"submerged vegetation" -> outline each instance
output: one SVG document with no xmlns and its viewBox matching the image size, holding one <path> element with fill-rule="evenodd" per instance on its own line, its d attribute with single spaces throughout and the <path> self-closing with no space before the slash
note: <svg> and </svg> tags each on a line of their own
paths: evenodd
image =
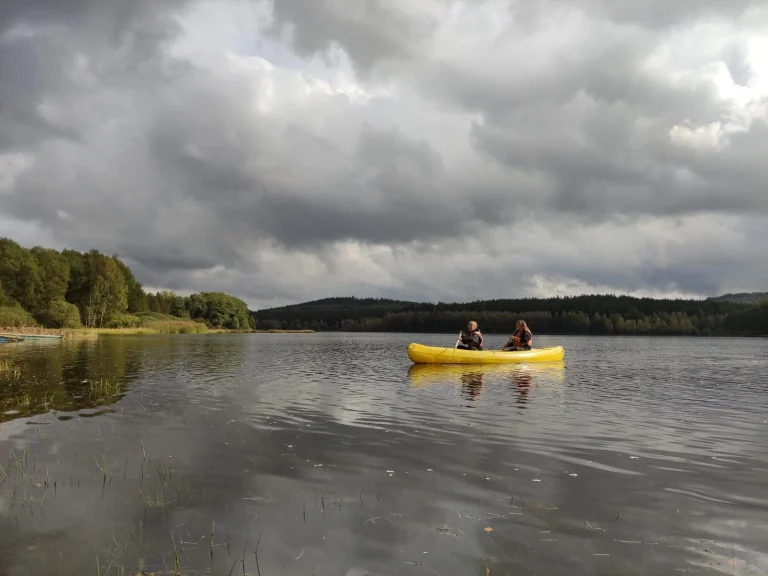
<svg viewBox="0 0 768 576">
<path fill-rule="evenodd" d="M 61 346 L 0 346 L 0 424 L 13 419 L 51 413 L 61 420 L 67 420 L 82 410 L 106 410 L 129 390 L 136 375 L 141 369 L 141 347 L 155 344 L 133 344 L 121 339 L 67 339 Z"/>
<path fill-rule="evenodd" d="M 3 359 L 5 360 L 0 360 L 0 376 L 12 378 L 19 378 L 21 375 L 21 369 L 13 362 L 8 359 Z"/>
<path fill-rule="evenodd" d="M 484 333 L 511 333 L 518 318 L 525 319 L 534 333 L 569 334 L 663 335 L 768 335 L 768 299 L 749 299 L 740 294 L 738 299 L 716 298 L 702 300 L 658 299 L 608 295 L 590 295 L 574 297 L 539 299 L 535 298 L 479 301 L 464 303 L 422 303 L 382 299 L 333 298 L 290 306 L 261 310 L 254 313 L 259 326 L 276 329 L 310 329 L 321 331 L 418 332 L 451 333 L 466 325 L 469 319 L 476 319 Z"/>
</svg>

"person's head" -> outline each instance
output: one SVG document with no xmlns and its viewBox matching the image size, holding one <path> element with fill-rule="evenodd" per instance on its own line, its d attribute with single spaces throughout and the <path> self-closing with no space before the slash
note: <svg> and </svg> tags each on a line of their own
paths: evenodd
<svg viewBox="0 0 768 576">
<path fill-rule="evenodd" d="M 523 320 L 518 320 L 517 324 L 517 328 L 520 329 L 525 332 L 526 331 L 530 331 L 528 327 L 526 322 Z"/>
<path fill-rule="evenodd" d="M 469 331 L 474 331 L 478 329 L 478 324 L 476 321 L 472 320 L 470 320 L 467 326 Z"/>
</svg>

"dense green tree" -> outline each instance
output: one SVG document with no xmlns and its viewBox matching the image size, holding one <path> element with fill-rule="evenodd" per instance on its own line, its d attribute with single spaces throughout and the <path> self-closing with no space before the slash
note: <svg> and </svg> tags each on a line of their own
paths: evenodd
<svg viewBox="0 0 768 576">
<path fill-rule="evenodd" d="M 194 294 L 186 298 L 167 290 L 147 294 L 128 266 L 115 255 L 110 257 L 95 250 L 83 253 L 68 248 L 60 252 L 37 246 L 28 250 L 9 238 L 0 238 L 0 306 L 6 319 L 15 326 L 28 321 L 30 311 L 39 322 L 51 327 L 75 327 L 81 323 L 91 327 L 114 325 L 140 324 L 142 320 L 139 316 L 147 312 L 197 321 L 215 327 L 248 330 L 253 321 L 243 300 L 218 292 Z"/>
<path fill-rule="evenodd" d="M 57 300 L 50 303 L 46 314 L 44 318 L 45 325 L 52 328 L 77 328 L 81 326 L 80 312 L 77 306 L 69 303 L 63 300 Z"/>
<path fill-rule="evenodd" d="M 535 333 L 651 335 L 721 335 L 734 334 L 753 335 L 768 334 L 768 303 L 763 310 L 745 298 L 733 301 L 718 299 L 696 300 L 658 300 L 608 295 L 588 295 L 571 298 L 528 299 L 483 301 L 459 304 L 429 304 L 378 299 L 335 298 L 252 312 L 256 326 L 263 329 L 308 329 L 319 330 L 430 332 L 452 333 L 466 324 L 470 318 L 477 320 L 485 333 L 511 333 L 518 318 L 525 319 Z"/>
<path fill-rule="evenodd" d="M 187 301 L 190 314 L 192 318 L 201 318 L 214 327 L 238 330 L 243 329 L 247 330 L 250 326 L 247 306 L 243 300 L 221 292 L 204 292 L 189 297 Z"/>
<path fill-rule="evenodd" d="M 0 281 L 0 307 L 7 307 L 12 305 L 13 301 L 5 292 L 2 286 L 2 281 Z"/>
<path fill-rule="evenodd" d="M 40 277 L 37 263 L 31 252 L 12 240 L 5 238 L 0 238 L 0 281 L 7 296 L 29 312 L 37 312 L 40 308 Z"/>
<path fill-rule="evenodd" d="M 70 272 L 69 281 L 65 297 L 66 302 L 78 304 L 85 298 L 87 287 L 87 280 L 85 268 L 86 263 L 84 254 L 70 249 L 64 249 L 61 254 L 68 262 Z"/>
<path fill-rule="evenodd" d="M 187 309 L 186 305 L 186 301 L 184 297 L 176 295 L 173 298 L 170 303 L 170 314 L 177 317 L 182 318 L 189 318 L 191 317 L 190 313 Z"/>
<path fill-rule="evenodd" d="M 85 266 L 86 288 L 80 306 L 85 325 L 91 327 L 102 327 L 115 315 L 124 313 L 127 309 L 127 289 L 124 276 L 114 258 L 107 257 L 94 249 L 85 254 Z"/>
<path fill-rule="evenodd" d="M 157 296 L 153 293 L 149 293 L 146 295 L 147 309 L 149 312 L 159 313 L 159 306 Z"/>
<path fill-rule="evenodd" d="M 69 284 L 70 274 L 70 268 L 67 259 L 58 251 L 37 246 L 30 250 L 31 256 L 35 259 L 37 266 L 37 289 L 36 308 L 27 309 L 39 316 L 45 315 L 49 309 L 51 303 L 55 301 L 64 301 Z"/>
<path fill-rule="evenodd" d="M 132 314 L 140 313 L 147 311 L 147 296 L 144 291 L 142 285 L 137 281 L 129 267 L 115 256 L 114 259 L 124 277 L 127 293 L 127 311 Z"/>
</svg>

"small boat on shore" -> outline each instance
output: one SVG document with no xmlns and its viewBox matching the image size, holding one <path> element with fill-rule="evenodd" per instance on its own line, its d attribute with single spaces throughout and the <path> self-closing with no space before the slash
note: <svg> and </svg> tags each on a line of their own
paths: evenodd
<svg viewBox="0 0 768 576">
<path fill-rule="evenodd" d="M 0 333 L 0 342 L 19 342 L 27 340 L 47 340 L 62 339 L 61 335 L 32 334 Z"/>
<path fill-rule="evenodd" d="M 461 349 L 453 347 L 438 347 L 428 346 L 416 343 L 410 343 L 407 349 L 408 358 L 416 364 L 501 364 L 524 363 L 554 362 L 561 361 L 564 357 L 564 350 L 562 346 L 516 351 L 488 350 L 481 351 Z"/>
</svg>

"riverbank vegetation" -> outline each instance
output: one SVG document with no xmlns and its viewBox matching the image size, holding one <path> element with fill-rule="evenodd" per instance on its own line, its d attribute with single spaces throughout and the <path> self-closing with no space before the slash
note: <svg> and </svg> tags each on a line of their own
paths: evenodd
<svg viewBox="0 0 768 576">
<path fill-rule="evenodd" d="M 0 332 L 65 334 L 86 336 L 98 334 L 167 334 L 233 331 L 253 331 L 257 327 L 244 301 L 231 295 L 219 292 L 204 292 L 182 297 L 170 291 L 146 293 L 128 266 L 116 256 L 108 256 L 95 250 L 83 253 L 66 249 L 61 252 L 40 247 L 26 248 L 7 238 L 0 238 Z"/>
<path fill-rule="evenodd" d="M 733 299 L 721 297 L 699 300 L 635 298 L 627 296 L 599 295 L 541 299 L 533 298 L 433 304 L 381 299 L 332 298 L 283 307 L 256 311 L 254 315 L 259 326 L 277 329 L 297 329 L 308 328 L 318 331 L 351 331 L 453 333 L 465 326 L 469 319 L 476 319 L 484 333 L 511 333 L 518 318 L 525 319 L 534 333 L 545 334 L 682 335 L 722 336 L 735 335 L 756 336 L 768 334 L 768 294 L 758 294 L 748 298 L 744 295 L 736 295 Z"/>
<path fill-rule="evenodd" d="M 237 331 L 278 332 L 350 331 L 454 333 L 471 319 L 477 320 L 485 333 L 511 333 L 517 318 L 524 318 L 535 333 L 569 334 L 724 335 L 768 335 L 768 293 L 732 294 L 700 300 L 635 298 L 627 296 L 599 295 L 541 299 L 507 299 L 454 303 L 422 303 L 384 299 L 332 298 L 294 305 L 250 312 L 243 300 L 222 292 L 202 292 L 183 297 L 170 291 L 146 293 L 128 266 L 116 256 L 108 256 L 95 250 L 83 253 L 67 249 L 60 252 L 38 246 L 28 249 L 7 238 L 0 238 L 0 332 L 79 334 L 83 336 L 103 334 L 165 334 Z"/>
</svg>

